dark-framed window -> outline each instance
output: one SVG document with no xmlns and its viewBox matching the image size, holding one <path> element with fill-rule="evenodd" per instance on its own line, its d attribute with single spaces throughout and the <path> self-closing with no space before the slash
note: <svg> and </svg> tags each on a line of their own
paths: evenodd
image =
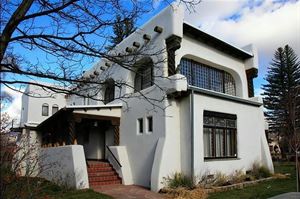
<svg viewBox="0 0 300 199">
<path fill-rule="evenodd" d="M 52 115 L 56 113 L 59 109 L 58 105 L 56 104 L 55 103 L 52 107 Z"/>
<path fill-rule="evenodd" d="M 231 74 L 225 71 L 217 69 L 207 65 L 186 58 L 182 58 L 180 64 L 180 73 L 186 76 L 188 81 L 188 84 L 194 86 L 206 89 L 224 93 L 231 95 L 236 95 L 236 88 L 235 81 Z"/>
<path fill-rule="evenodd" d="M 153 62 L 151 58 L 144 58 L 136 63 L 135 66 L 135 73 L 134 86 L 135 92 L 140 91 L 153 85 Z"/>
<path fill-rule="evenodd" d="M 143 118 L 139 118 L 137 121 L 138 133 L 141 134 L 143 133 Z"/>
<path fill-rule="evenodd" d="M 107 80 L 105 84 L 106 84 L 106 86 L 104 96 L 104 103 L 106 104 L 114 100 L 115 98 L 115 81 L 112 79 L 108 79 L 110 80 Z"/>
<path fill-rule="evenodd" d="M 204 153 L 204 159 L 227 158 L 237 158 L 237 129 L 236 122 L 237 118 L 236 115 L 209 111 L 204 111 L 203 126 L 203 131 Z"/>
<path fill-rule="evenodd" d="M 154 117 L 151 116 L 147 117 L 147 127 L 148 129 L 147 128 L 148 133 L 152 133 L 153 131 L 153 118 Z"/>
<path fill-rule="evenodd" d="M 46 103 L 45 102 L 42 106 L 42 116 L 48 116 L 49 114 L 49 105 Z"/>
</svg>

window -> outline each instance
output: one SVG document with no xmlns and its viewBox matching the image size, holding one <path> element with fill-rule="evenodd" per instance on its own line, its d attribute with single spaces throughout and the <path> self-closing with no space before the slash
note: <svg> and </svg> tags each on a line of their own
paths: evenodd
<svg viewBox="0 0 300 199">
<path fill-rule="evenodd" d="M 138 129 L 138 133 L 142 134 L 143 132 L 143 118 L 139 118 L 137 121 Z"/>
<path fill-rule="evenodd" d="M 220 113 L 216 112 L 204 111 L 204 117 L 203 121 L 204 125 L 203 129 L 204 147 L 204 159 L 223 158 L 237 158 L 237 136 L 236 119 L 236 115 Z"/>
<path fill-rule="evenodd" d="M 137 63 L 135 67 L 136 67 L 135 78 L 134 83 L 134 87 L 135 91 L 140 91 L 153 85 L 153 63 L 151 59 L 152 58 L 144 58 Z"/>
<path fill-rule="evenodd" d="M 114 80 L 110 79 L 108 80 L 107 80 L 105 84 L 106 84 L 106 86 L 104 96 L 104 103 L 106 104 L 114 100 L 115 90 L 115 84 Z"/>
<path fill-rule="evenodd" d="M 180 73 L 186 76 L 188 81 L 188 84 L 194 86 L 206 89 L 224 93 L 231 95 L 236 95 L 236 88 L 234 78 L 228 73 L 224 71 L 217 69 L 214 68 L 201 63 L 199 63 L 189 59 L 183 58 L 180 63 Z"/>
<path fill-rule="evenodd" d="M 49 105 L 46 103 L 45 102 L 42 106 L 42 116 L 48 116 L 49 114 Z"/>
<path fill-rule="evenodd" d="M 54 104 L 52 107 L 52 115 L 56 113 L 59 109 L 58 105 Z"/>
<path fill-rule="evenodd" d="M 148 117 L 147 118 L 147 129 L 148 127 L 147 132 L 152 133 L 153 131 L 153 120 L 152 116 Z"/>
</svg>

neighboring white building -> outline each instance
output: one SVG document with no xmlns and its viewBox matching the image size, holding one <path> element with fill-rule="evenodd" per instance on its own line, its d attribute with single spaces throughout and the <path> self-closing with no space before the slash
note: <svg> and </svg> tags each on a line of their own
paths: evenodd
<svg viewBox="0 0 300 199">
<path fill-rule="evenodd" d="M 42 116 L 42 103 L 48 103 L 50 109 L 56 103 L 60 109 L 65 103 L 61 97 L 37 103 L 31 98 L 23 98 L 22 123 L 42 123 L 37 127 L 43 146 L 56 143 L 56 145 L 77 143 L 82 145 L 86 159 L 107 159 L 114 165 L 124 184 L 135 184 L 148 187 L 157 192 L 162 186 L 163 178 L 175 172 L 182 172 L 188 175 L 199 176 L 207 172 L 214 173 L 219 171 L 228 174 L 240 169 L 248 170 L 256 160 L 273 172 L 273 165 L 264 131 L 265 127 L 262 102 L 260 98 L 253 96 L 253 80 L 256 76 L 258 68 L 257 51 L 252 45 L 241 48 L 236 47 L 202 31 L 190 24 L 184 22 L 184 9 L 176 6 L 171 6 L 165 9 L 143 26 L 119 44 L 111 53 L 126 52 L 142 48 L 151 55 L 163 49 L 168 49 L 159 54 L 146 57 L 139 57 L 136 65 L 130 70 L 105 60 L 101 61 L 83 75 L 87 77 L 107 80 L 107 84 L 100 89 L 99 96 L 105 102 L 79 98 L 78 96 L 69 96 L 66 102 L 67 106 L 48 119 Z M 116 87 L 114 82 L 125 81 L 129 86 Z M 78 90 L 89 87 L 94 88 L 90 85 L 84 85 Z M 147 98 L 156 99 L 149 103 L 143 96 Z M 121 163 L 118 165 L 112 154 Z M 105 64 L 110 66 L 104 70 Z"/>
</svg>

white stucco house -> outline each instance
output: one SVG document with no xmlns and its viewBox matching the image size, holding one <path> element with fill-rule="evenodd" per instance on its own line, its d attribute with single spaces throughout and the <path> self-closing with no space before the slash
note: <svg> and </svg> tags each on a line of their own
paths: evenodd
<svg viewBox="0 0 300 199">
<path fill-rule="evenodd" d="M 198 176 L 208 171 L 213 174 L 218 171 L 228 174 L 240 169 L 248 170 L 256 160 L 273 172 L 273 166 L 264 130 L 264 119 L 262 101 L 259 97 L 254 97 L 253 78 L 257 77 L 258 65 L 257 50 L 251 45 L 239 48 L 211 35 L 184 21 L 184 9 L 179 6 L 169 6 L 119 44 L 111 53 L 131 53 L 142 48 L 150 54 L 138 57 L 136 63 L 129 69 L 104 59 L 84 74 L 85 78 L 108 80 L 96 94 L 102 101 L 81 98 L 77 96 L 57 97 L 57 99 L 43 99 L 23 98 L 22 124 L 38 123 L 32 130 L 37 133 L 44 151 L 50 157 L 53 153 L 58 160 L 63 161 L 65 154 L 70 154 L 73 170 L 77 172 L 73 180 L 88 187 L 87 179 L 89 166 L 84 160 L 108 160 L 113 166 L 124 184 L 135 184 L 148 187 L 157 192 L 162 186 L 163 178 L 175 172 L 181 172 L 187 175 Z M 49 110 L 56 104 L 60 110 L 52 115 L 48 110 L 48 116 L 42 116 L 46 111 L 44 103 L 48 104 Z M 93 85 L 86 84 L 76 89 L 93 93 Z M 116 86 L 116 82 L 125 81 L 126 85 Z M 144 97 L 153 100 L 149 103 Z M 82 175 L 79 181 L 78 174 Z"/>
</svg>

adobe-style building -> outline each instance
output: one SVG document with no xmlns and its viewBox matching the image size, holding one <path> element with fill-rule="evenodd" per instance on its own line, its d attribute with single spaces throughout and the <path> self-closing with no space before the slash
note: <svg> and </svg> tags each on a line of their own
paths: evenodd
<svg viewBox="0 0 300 199">
<path fill-rule="evenodd" d="M 175 172 L 180 172 L 193 176 L 199 176 L 208 172 L 213 174 L 219 171 L 228 174 L 240 169 L 246 171 L 257 161 L 273 172 L 273 166 L 264 130 L 264 120 L 262 100 L 254 96 L 253 79 L 257 76 L 258 66 L 257 50 L 251 45 L 241 48 L 232 45 L 203 31 L 184 21 L 184 9 L 173 5 L 166 8 L 109 52 L 114 54 L 123 53 L 129 54 L 144 47 L 144 52 L 130 68 L 125 67 L 104 59 L 84 74 L 84 78 L 106 80 L 106 84 L 98 89 L 88 84 L 79 86 L 77 90 L 92 92 L 97 89 L 98 96 L 102 101 L 87 99 L 69 95 L 65 102 L 66 105 L 46 120 L 42 118 L 44 108 L 37 113 L 42 119 L 35 129 L 40 140 L 43 154 L 47 154 L 47 161 L 61 161 L 63 166 L 58 171 L 71 173 L 77 188 L 86 187 L 96 187 L 104 184 L 119 183 L 121 178 L 123 184 L 135 184 L 148 187 L 157 192 L 162 186 L 163 178 Z M 119 177 L 113 176 L 94 179 L 91 173 L 96 166 L 95 160 L 107 160 L 117 172 Z M 43 103 L 36 105 L 42 107 L 44 103 L 51 104 L 44 99 Z M 122 81 L 127 83 L 120 86 L 115 86 Z M 30 103 L 30 99 L 25 103 Z"/>
</svg>

